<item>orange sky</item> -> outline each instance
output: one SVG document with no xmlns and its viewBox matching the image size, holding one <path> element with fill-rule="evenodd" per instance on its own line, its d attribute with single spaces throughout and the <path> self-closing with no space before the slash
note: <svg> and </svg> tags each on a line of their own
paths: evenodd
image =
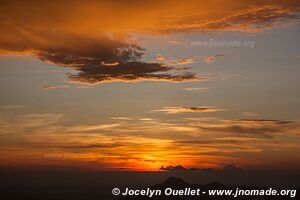
<svg viewBox="0 0 300 200">
<path fill-rule="evenodd" d="M 47 2 L 33 1 L 1 1 L 0 6 L 0 92 L 3 97 L 0 103 L 0 166 L 23 166 L 69 166 L 105 170 L 159 170 L 160 166 L 181 165 L 190 168 L 218 168 L 230 163 L 246 168 L 299 168 L 299 130 L 299 51 L 299 3 L 295 1 L 219 1 L 157 1 L 101 1 L 51 1 Z M 197 41 L 251 41 L 256 47 L 230 48 L 192 47 L 190 42 Z M 61 154 L 94 154 L 103 156 L 60 159 Z M 58 154 L 56 158 L 46 158 L 50 154 Z"/>
</svg>

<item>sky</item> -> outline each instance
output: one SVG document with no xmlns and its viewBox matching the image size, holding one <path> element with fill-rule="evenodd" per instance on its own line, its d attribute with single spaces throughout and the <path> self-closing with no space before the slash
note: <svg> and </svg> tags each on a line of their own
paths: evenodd
<svg viewBox="0 0 300 200">
<path fill-rule="evenodd" d="M 113 170 L 156 171 L 162 166 L 172 166 L 181 165 L 188 168 L 218 168 L 231 163 L 243 168 L 258 169 L 300 169 L 300 67 L 300 47 L 299 32 L 300 4 L 295 1 L 253 1 L 243 0 L 217 1 L 147 1 L 120 0 L 110 1 L 46 1 L 12 1 L 0 1 L 0 167 L 68 167 L 98 170 Z"/>
</svg>

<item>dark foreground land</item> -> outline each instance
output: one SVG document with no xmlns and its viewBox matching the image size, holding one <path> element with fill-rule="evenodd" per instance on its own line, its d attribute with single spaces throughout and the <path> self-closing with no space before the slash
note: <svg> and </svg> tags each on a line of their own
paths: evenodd
<svg viewBox="0 0 300 200">
<path fill-rule="evenodd" d="M 136 189 L 143 189 L 147 188 L 163 190 L 166 188 L 180 189 L 189 188 L 195 189 L 200 188 L 204 191 L 211 189 L 230 189 L 234 190 L 238 187 L 240 189 L 267 189 L 271 187 L 274 189 L 286 189 L 293 190 L 300 187 L 299 172 L 275 171 L 236 171 L 208 170 L 186 171 L 148 172 L 93 172 L 65 170 L 24 170 L 0 169 L 0 199 L 7 200 L 95 200 L 124 199 L 202 199 L 272 199 L 299 199 L 299 189 L 295 197 L 285 196 L 240 196 L 235 198 L 232 196 L 209 196 L 208 194 L 199 196 L 155 196 L 150 198 L 146 196 L 116 196 L 112 195 L 112 188 L 120 188 L 122 192 L 127 188 Z"/>
</svg>

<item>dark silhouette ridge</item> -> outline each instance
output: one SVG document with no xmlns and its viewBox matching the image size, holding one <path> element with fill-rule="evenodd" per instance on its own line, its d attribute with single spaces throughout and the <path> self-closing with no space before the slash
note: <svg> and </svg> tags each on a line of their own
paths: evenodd
<svg viewBox="0 0 300 200">
<path fill-rule="evenodd" d="M 227 164 L 229 165 L 225 165 L 222 169 L 224 171 L 236 171 L 243 170 L 239 168 L 235 165 L 233 164 Z"/>
<path fill-rule="evenodd" d="M 260 172 L 259 174 L 251 173 L 247 174 L 247 169 L 240 172 L 233 171 L 225 172 L 221 169 L 210 171 L 194 170 L 153 172 L 94 172 L 63 170 L 3 170 L 0 170 L 0 191 L 1 199 L 6 200 L 95 200 L 142 199 L 186 199 L 196 199 L 200 200 L 211 199 L 215 200 L 222 199 L 245 199 L 249 200 L 262 199 L 297 199 L 297 194 L 295 198 L 290 198 L 282 196 L 276 197 L 272 196 L 268 197 L 241 197 L 235 198 L 223 196 L 210 196 L 206 195 L 196 196 L 154 196 L 150 198 L 146 196 L 112 196 L 112 188 L 120 188 L 121 192 L 124 192 L 126 188 L 133 189 L 145 189 L 149 188 L 153 189 L 162 190 L 169 187 L 174 189 L 195 188 L 200 188 L 201 190 L 216 189 L 231 189 L 235 190 L 237 185 L 241 189 L 257 188 L 261 189 L 265 187 L 250 187 L 247 182 L 247 178 L 255 176 L 259 176 L 277 183 L 272 187 L 289 189 L 300 188 L 295 180 L 299 177 L 299 173 L 285 173 L 281 174 L 277 171 L 268 175 L 266 171 Z M 223 182 L 234 178 L 238 178 L 241 182 Z M 251 184 L 251 186 L 259 185 L 262 186 L 271 186 L 257 181 L 256 184 Z M 294 183 L 287 185 L 278 185 L 283 182 L 288 183 Z M 276 177 L 285 177 L 285 179 L 276 179 Z M 239 176 L 235 177 L 236 173 Z M 211 177 L 208 180 L 207 176 Z"/>
<path fill-rule="evenodd" d="M 172 188 L 177 188 L 188 187 L 189 185 L 188 183 L 183 180 L 179 178 L 173 177 L 171 177 L 167 179 L 164 183 L 160 184 L 158 184 L 152 187 L 153 189 L 157 189 L 162 188 L 167 185 L 172 185 Z"/>
</svg>

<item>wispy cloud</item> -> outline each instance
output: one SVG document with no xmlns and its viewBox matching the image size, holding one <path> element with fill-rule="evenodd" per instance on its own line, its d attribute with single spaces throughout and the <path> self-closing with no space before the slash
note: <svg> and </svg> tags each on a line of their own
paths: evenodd
<svg viewBox="0 0 300 200">
<path fill-rule="evenodd" d="M 187 59 L 181 59 L 175 62 L 179 65 L 185 65 L 194 63 L 194 60 L 191 58 Z"/>
<path fill-rule="evenodd" d="M 202 113 L 215 112 L 224 111 L 224 109 L 214 108 L 216 107 L 210 106 L 192 107 L 174 106 L 167 106 L 160 109 L 155 110 L 153 111 L 160 112 L 164 112 L 170 114 L 187 113 Z"/>
<path fill-rule="evenodd" d="M 96 123 L 92 124 L 83 122 L 77 123 L 71 123 L 66 115 L 45 113 L 15 116 L 8 118 L 4 117 L 0 118 L 0 129 L 1 145 L 6 148 L 5 153 L 16 161 L 21 160 L 25 156 L 30 156 L 39 162 L 41 158 L 45 153 L 56 151 L 83 152 L 89 151 L 111 156 L 109 160 L 102 161 L 98 160 L 99 164 L 106 164 L 111 168 L 116 168 L 120 163 L 124 167 L 131 169 L 136 169 L 144 166 L 148 169 L 158 169 L 162 164 L 173 165 L 181 162 L 193 167 L 216 166 L 232 162 L 239 164 L 250 163 L 257 166 L 266 162 L 270 162 L 270 155 L 265 153 L 265 149 L 281 151 L 300 149 L 300 146 L 296 140 L 282 140 L 281 137 L 286 136 L 293 138 L 298 137 L 295 132 L 299 132 L 300 126 L 295 122 L 266 119 L 229 119 L 210 117 L 187 118 L 170 123 L 169 120 L 149 120 L 153 122 L 144 124 L 145 120 L 130 120 L 126 123 Z M 240 153 L 247 153 L 247 159 Z M 11 143 L 11 141 L 18 141 L 18 143 Z M 255 155 L 255 160 L 250 158 Z"/>
<path fill-rule="evenodd" d="M 206 16 L 206 22 L 203 21 L 205 17 L 203 15 L 195 14 L 186 18 L 177 18 L 178 21 L 174 20 L 172 24 L 170 24 L 163 29 L 163 31 L 168 32 L 209 31 L 230 31 L 253 32 L 260 32 L 269 29 L 281 27 L 289 25 L 296 23 L 299 19 L 298 13 L 299 11 L 299 5 L 277 4 L 273 5 L 268 4 L 262 5 L 253 5 L 249 7 L 245 7 L 240 9 L 232 9 L 231 12 L 227 12 L 219 13 L 220 15 L 214 19 L 210 16 Z M 196 21 L 199 23 L 191 23 L 191 19 Z"/>
<path fill-rule="evenodd" d="M 117 123 L 112 123 L 114 124 L 104 124 L 88 125 L 77 125 L 66 129 L 67 132 L 84 132 L 97 131 L 105 129 L 110 129 L 121 125 Z"/>
<path fill-rule="evenodd" d="M 130 117 L 112 117 L 109 119 L 116 120 L 122 120 L 120 121 L 124 120 L 126 121 L 129 120 L 134 120 Z"/>
<path fill-rule="evenodd" d="M 44 86 L 43 88 L 44 90 L 59 89 L 65 89 L 70 87 L 67 85 L 50 85 L 48 86 Z"/>
<path fill-rule="evenodd" d="M 248 112 L 243 112 L 243 115 L 247 117 L 256 117 L 260 115 L 258 113 Z"/>
<path fill-rule="evenodd" d="M 0 108 L 5 109 L 16 109 L 23 108 L 26 106 L 22 105 L 1 105 Z"/>
<path fill-rule="evenodd" d="M 191 87 L 189 88 L 184 88 L 184 90 L 189 91 L 195 91 L 202 92 L 207 90 L 210 88 L 196 87 Z"/>
<path fill-rule="evenodd" d="M 274 120 L 264 119 L 240 119 L 236 120 L 226 120 L 216 121 L 213 123 L 202 123 L 197 125 L 200 129 L 215 132 L 221 132 L 229 134 L 250 135 L 256 135 L 262 137 L 273 137 L 284 132 L 288 132 L 292 133 L 293 129 L 297 129 L 298 125 L 295 123 L 287 121 Z"/>
<path fill-rule="evenodd" d="M 217 57 L 221 57 L 225 55 L 223 54 L 218 54 L 216 55 L 208 56 L 204 58 L 204 60 L 207 64 L 211 64 L 215 62 L 217 58 Z"/>
<path fill-rule="evenodd" d="M 163 56 L 159 54 L 156 56 L 156 60 L 159 61 L 164 61 L 165 60 L 164 56 Z"/>
</svg>

